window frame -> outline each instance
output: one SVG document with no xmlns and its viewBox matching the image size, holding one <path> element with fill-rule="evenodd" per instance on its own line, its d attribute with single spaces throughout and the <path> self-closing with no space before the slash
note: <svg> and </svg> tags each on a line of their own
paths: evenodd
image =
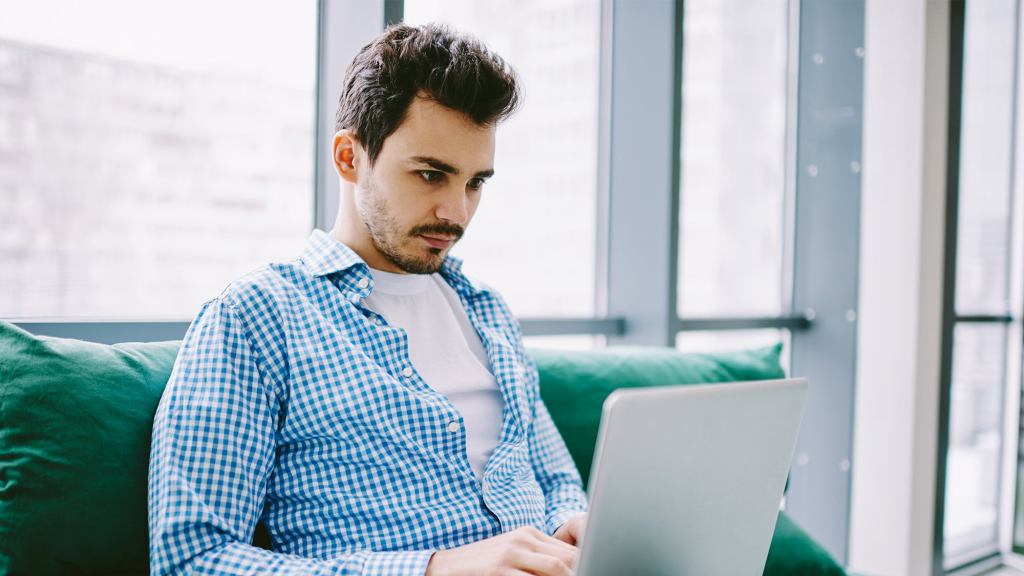
<svg viewBox="0 0 1024 576">
<path fill-rule="evenodd" d="M 936 456 L 932 570 L 934 574 L 975 575 L 997 566 L 1019 564 L 1024 548 L 1014 547 L 1013 520 L 1016 514 L 1015 487 L 1004 486 L 1004 480 L 1011 478 L 1019 482 L 1018 473 L 1021 462 L 1019 446 L 1024 445 L 1024 433 L 1009 435 L 1004 410 L 999 451 L 1000 472 L 997 478 L 997 501 L 996 542 L 947 558 L 945 547 L 945 522 L 948 456 L 950 444 L 956 330 L 958 326 L 1003 326 L 1005 330 L 1004 353 L 1009 355 L 1013 349 L 1009 342 L 1019 330 L 1021 319 L 1013 310 L 1014 304 L 1008 301 L 1004 313 L 960 313 L 956 303 L 958 266 L 961 138 L 966 30 L 966 3 L 950 2 L 949 9 L 948 103 L 946 143 L 946 171 L 940 371 L 939 376 L 938 439 Z M 1006 264 L 1008 300 L 1013 293 L 1014 270 L 1012 245 L 1015 241 L 1015 205 L 1017 201 L 1018 139 L 1020 128 L 1018 117 L 1020 76 L 1021 1 L 1015 1 L 1013 75 L 1011 92 L 1010 184 L 1007 237 L 1011 245 Z M 1021 391 L 1022 380 L 1021 365 L 1007 356 L 1003 368 L 1003 392 Z M 1004 514 L 1010 517 L 1009 550 L 1003 546 Z M 1005 458 L 1008 443 L 1017 445 L 1012 462 Z"/>
</svg>

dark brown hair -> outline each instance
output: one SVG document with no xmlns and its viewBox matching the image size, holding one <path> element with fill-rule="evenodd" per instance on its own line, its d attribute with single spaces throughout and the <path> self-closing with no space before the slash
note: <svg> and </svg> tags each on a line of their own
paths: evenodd
<svg viewBox="0 0 1024 576">
<path fill-rule="evenodd" d="M 399 24 L 390 27 L 358 53 L 346 72 L 336 114 L 336 130 L 351 129 L 366 149 L 371 163 L 375 161 L 382 149 L 384 142 L 400 125 L 413 98 L 421 93 L 446 107 L 465 114 L 479 125 L 490 125 L 507 118 L 516 108 L 520 100 L 517 74 L 505 61 L 474 37 L 458 33 L 443 25 L 433 24 L 414 26 Z"/>
</svg>

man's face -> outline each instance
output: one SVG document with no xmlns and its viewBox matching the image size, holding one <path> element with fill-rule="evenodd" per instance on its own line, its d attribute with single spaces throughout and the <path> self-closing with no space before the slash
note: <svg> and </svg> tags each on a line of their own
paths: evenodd
<svg viewBox="0 0 1024 576">
<path fill-rule="evenodd" d="M 385 140 L 382 150 L 371 168 L 364 155 L 355 192 L 356 209 L 369 234 L 374 248 L 399 271 L 418 274 L 430 274 L 439 270 L 449 250 L 463 235 L 477 208 L 484 182 L 493 172 L 494 142 L 494 126 L 479 126 L 466 116 L 427 99 L 418 97 L 413 99 L 399 128 Z"/>
</svg>

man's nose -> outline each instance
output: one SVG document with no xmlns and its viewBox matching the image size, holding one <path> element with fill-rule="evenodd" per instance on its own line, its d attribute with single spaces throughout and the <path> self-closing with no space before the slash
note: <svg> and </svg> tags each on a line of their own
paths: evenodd
<svg viewBox="0 0 1024 576">
<path fill-rule="evenodd" d="M 441 204 L 436 209 L 435 214 L 439 219 L 447 221 L 463 226 L 467 225 L 468 213 L 468 202 L 467 195 L 462 190 L 455 190 L 448 193 Z"/>
</svg>

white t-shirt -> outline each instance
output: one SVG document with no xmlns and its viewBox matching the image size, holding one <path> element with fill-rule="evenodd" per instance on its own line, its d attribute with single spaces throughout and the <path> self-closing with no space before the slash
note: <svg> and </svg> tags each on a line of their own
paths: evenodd
<svg viewBox="0 0 1024 576">
<path fill-rule="evenodd" d="M 470 322 L 457 294 L 438 273 L 428 275 L 391 273 L 370 268 L 374 283 L 373 291 L 364 301 L 366 307 L 384 317 L 390 325 L 403 328 L 407 332 L 410 359 L 416 370 L 431 388 L 447 396 L 465 420 L 468 461 L 478 477 L 482 478 L 484 465 L 498 443 L 500 437 L 504 403 L 481 340 Z"/>
</svg>

